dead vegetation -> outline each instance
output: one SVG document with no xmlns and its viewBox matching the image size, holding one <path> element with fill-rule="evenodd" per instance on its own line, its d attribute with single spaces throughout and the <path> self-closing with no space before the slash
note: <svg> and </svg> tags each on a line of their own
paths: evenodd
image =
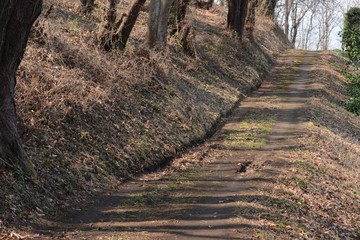
<svg viewBox="0 0 360 240">
<path fill-rule="evenodd" d="M 359 216 L 360 202 L 359 194 L 360 190 L 360 176 L 359 172 L 360 162 L 359 154 L 360 150 L 359 138 L 360 120 L 357 116 L 345 110 L 345 102 L 348 101 L 346 94 L 346 78 L 336 70 L 344 69 L 347 63 L 342 59 L 330 53 L 324 53 L 319 61 L 311 72 L 311 87 L 313 91 L 309 92 L 304 115 L 307 123 L 305 127 L 307 134 L 297 140 L 303 146 L 295 152 L 291 161 L 293 166 L 278 180 L 278 188 L 273 192 L 291 204 L 283 205 L 281 209 L 286 209 L 282 214 L 283 218 L 275 228 L 275 232 L 299 233 L 306 239 L 358 239 L 360 235 L 360 220 Z"/>
<path fill-rule="evenodd" d="M 123 53 L 116 51 L 106 53 L 99 48 L 95 40 L 96 27 L 102 20 L 103 6 L 96 8 L 91 16 L 81 16 L 72 0 L 55 1 L 49 0 L 45 2 L 45 9 L 53 6 L 52 12 L 42 23 L 42 35 L 31 39 L 18 73 L 18 83 L 16 93 L 20 129 L 26 153 L 35 166 L 38 177 L 37 183 L 29 182 L 21 173 L 2 171 L 0 177 L 2 184 L 0 191 L 0 226 L 9 225 L 15 221 L 27 221 L 38 216 L 53 214 L 79 202 L 91 194 L 115 188 L 123 181 L 135 174 L 154 169 L 181 153 L 184 148 L 204 139 L 223 116 L 229 112 L 233 106 L 251 90 L 256 89 L 271 70 L 274 57 L 289 45 L 275 24 L 267 19 L 258 17 L 260 23 L 254 33 L 255 41 L 246 41 L 241 45 L 232 32 L 226 31 L 226 12 L 216 7 L 209 11 L 190 8 L 186 21 L 192 24 L 192 42 L 194 49 L 194 58 L 184 54 L 178 40 L 174 37 L 167 48 L 159 54 L 144 48 L 147 18 L 146 12 L 142 12 L 130 38 L 128 46 Z M 122 1 L 121 7 L 127 8 L 128 1 Z"/>
</svg>

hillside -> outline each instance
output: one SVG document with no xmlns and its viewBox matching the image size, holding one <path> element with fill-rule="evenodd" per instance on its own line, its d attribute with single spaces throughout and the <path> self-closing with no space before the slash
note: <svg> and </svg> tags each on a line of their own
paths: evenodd
<svg viewBox="0 0 360 240">
<path fill-rule="evenodd" d="M 190 8 L 186 19 L 192 23 L 192 39 L 195 51 L 195 58 L 184 54 L 176 39 L 170 39 L 167 48 L 162 51 L 149 51 L 145 43 L 147 12 L 142 12 L 126 50 L 122 53 L 118 52 L 105 53 L 97 47 L 95 39 L 97 24 L 101 21 L 103 13 L 100 8 L 90 17 L 80 16 L 71 0 L 57 1 L 49 0 L 45 2 L 44 12 L 53 4 L 54 9 L 47 19 L 43 19 L 44 31 L 42 35 L 30 39 L 25 56 L 18 72 L 16 100 L 21 136 L 27 156 L 33 163 L 38 176 L 37 183 L 31 182 L 19 172 L 1 171 L 0 206 L 1 226 L 10 226 L 14 223 L 27 222 L 34 218 L 55 215 L 67 208 L 76 206 L 92 195 L 121 188 L 120 183 L 140 173 L 153 170 L 168 163 L 186 149 L 210 136 L 223 118 L 251 91 L 258 88 L 271 71 L 276 56 L 290 46 L 279 28 L 270 20 L 259 16 L 254 41 L 246 39 L 241 44 L 232 32 L 226 31 L 226 10 L 216 7 L 209 11 Z M 128 1 L 123 1 L 120 12 L 127 8 Z"/>
<path fill-rule="evenodd" d="M 123 184 L 120 189 L 101 196 L 91 205 L 53 217 L 43 217 L 38 219 L 30 236 L 39 236 L 44 239 L 137 239 L 142 240 L 167 239 L 358 239 L 360 235 L 359 160 L 360 147 L 358 140 L 359 118 L 343 109 L 346 101 L 345 78 L 334 69 L 342 70 L 347 62 L 329 53 L 291 50 L 280 55 L 272 74 L 260 87 L 241 102 L 224 122 L 223 126 L 204 144 L 174 161 L 172 166 L 156 172 L 137 177 Z"/>
<path fill-rule="evenodd" d="M 348 80 L 342 75 L 353 68 L 347 61 L 331 52 L 315 52 L 292 49 L 282 32 L 273 21 L 258 15 L 253 39 L 244 38 L 241 43 L 234 33 L 226 29 L 226 9 L 216 6 L 207 11 L 190 7 L 186 18 L 193 28 L 190 37 L 195 56 L 185 55 L 177 37 L 168 39 L 168 45 L 163 49 L 149 50 L 145 42 L 148 5 L 144 7 L 126 50 L 106 53 L 98 48 L 95 36 L 103 14 L 101 5 L 88 17 L 83 16 L 70 0 L 56 1 L 45 1 L 44 15 L 51 5 L 55 6 L 47 19 L 42 18 L 36 28 L 43 26 L 43 32 L 34 31 L 18 73 L 16 101 L 22 140 L 28 157 L 35 165 L 37 179 L 33 181 L 19 171 L 1 170 L 0 207 L 0 239 L 137 239 L 141 240 L 170 239 L 360 239 L 360 146 L 359 142 L 360 118 L 345 109 L 350 99 L 347 93 Z M 121 1 L 120 13 L 127 8 L 130 1 Z"/>
</svg>

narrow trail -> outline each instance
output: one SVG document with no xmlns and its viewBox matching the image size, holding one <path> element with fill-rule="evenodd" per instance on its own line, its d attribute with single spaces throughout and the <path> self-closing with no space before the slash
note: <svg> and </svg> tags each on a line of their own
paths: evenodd
<svg viewBox="0 0 360 240">
<path fill-rule="evenodd" d="M 80 212 L 69 214 L 57 220 L 39 220 L 38 225 L 39 232 L 44 238 L 55 239 L 219 239 L 263 239 L 279 217 L 278 204 L 281 200 L 272 194 L 282 172 L 289 169 L 289 159 L 294 158 L 294 152 L 301 144 L 297 139 L 305 133 L 302 131 L 305 120 L 302 115 L 304 102 L 310 87 L 308 83 L 309 73 L 317 59 L 319 53 L 292 50 L 279 57 L 278 62 L 269 80 L 264 82 L 260 89 L 244 100 L 222 127 L 206 145 L 206 150 L 201 163 L 169 174 L 150 174 L 124 184 L 122 190 L 113 194 L 104 196 L 93 206 Z M 279 232 L 276 239 L 288 239 L 292 237 Z"/>
</svg>

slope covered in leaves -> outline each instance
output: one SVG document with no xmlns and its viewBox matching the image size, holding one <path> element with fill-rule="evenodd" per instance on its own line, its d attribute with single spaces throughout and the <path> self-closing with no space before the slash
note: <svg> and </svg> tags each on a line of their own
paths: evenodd
<svg viewBox="0 0 360 240">
<path fill-rule="evenodd" d="M 26 153 L 35 166 L 38 177 L 37 183 L 30 182 L 21 174 L 8 171 L 1 171 L 0 206 L 1 225 L 7 225 L 17 219 L 25 220 L 43 214 L 50 214 L 50 210 L 66 208 L 70 202 L 74 204 L 90 194 L 115 188 L 124 180 L 137 173 L 153 169 L 181 153 L 184 148 L 204 139 L 211 132 L 223 116 L 250 91 L 258 87 L 271 70 L 274 59 L 278 53 L 289 47 L 288 42 L 273 21 L 259 17 L 253 42 L 245 38 L 243 44 L 230 32 L 226 30 L 226 10 L 216 7 L 209 11 L 190 8 L 186 19 L 192 24 L 191 38 L 196 57 L 185 56 L 176 38 L 169 40 L 168 47 L 161 52 L 149 51 L 145 43 L 147 15 L 143 10 L 125 52 L 105 53 L 97 47 L 95 37 L 98 25 L 102 18 L 101 5 L 90 18 L 79 15 L 71 0 L 57 1 L 47 0 L 45 4 L 45 11 L 51 4 L 55 7 L 48 19 L 42 20 L 44 31 L 42 36 L 31 39 L 19 70 L 16 97 L 20 128 Z M 119 11 L 125 11 L 128 2 L 124 1 Z"/>
<path fill-rule="evenodd" d="M 308 65 L 312 67 L 307 71 L 304 102 L 304 109 L 299 110 L 304 126 L 302 130 L 305 134 L 299 134 L 296 140 L 298 146 L 287 151 L 294 154 L 284 161 L 285 168 L 279 168 L 281 173 L 277 181 L 277 186 L 270 190 L 273 197 L 281 199 L 275 205 L 275 222 L 269 224 L 269 228 L 261 232 L 260 239 L 272 239 L 296 239 L 358 239 L 360 235 L 360 189 L 359 156 L 360 146 L 359 142 L 360 118 L 354 114 L 346 110 L 346 105 L 350 100 L 347 94 L 346 88 L 348 81 L 342 73 L 349 68 L 349 63 L 342 58 L 328 52 L 312 52 L 316 57 Z"/>
</svg>

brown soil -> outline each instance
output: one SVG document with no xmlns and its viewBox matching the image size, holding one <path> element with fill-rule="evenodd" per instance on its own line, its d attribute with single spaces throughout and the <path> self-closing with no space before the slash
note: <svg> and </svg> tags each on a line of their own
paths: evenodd
<svg viewBox="0 0 360 240">
<path fill-rule="evenodd" d="M 37 236 L 43 239 L 223 239 L 356 239 L 359 217 L 355 212 L 360 209 L 359 198 L 343 189 L 338 189 L 339 198 L 327 197 L 327 202 L 319 202 L 317 198 L 321 195 L 327 196 L 327 191 L 312 192 L 318 180 L 319 187 L 327 187 L 321 181 L 327 177 L 327 172 L 320 173 L 321 168 L 315 165 L 310 152 L 309 118 L 307 104 L 320 85 L 313 80 L 313 74 L 317 71 L 322 57 L 321 53 L 296 51 L 292 50 L 281 56 L 271 78 L 262 85 L 260 89 L 244 100 L 229 118 L 221 129 L 204 145 L 174 162 L 173 166 L 163 171 L 137 178 L 124 184 L 120 190 L 100 198 L 93 205 L 54 219 L 39 219 L 35 227 Z M 335 202 L 332 215 L 327 215 L 326 205 L 321 209 L 316 206 Z M 336 184 L 345 183 L 345 179 L 339 179 Z M 347 204 L 347 209 L 341 208 Z"/>
</svg>

